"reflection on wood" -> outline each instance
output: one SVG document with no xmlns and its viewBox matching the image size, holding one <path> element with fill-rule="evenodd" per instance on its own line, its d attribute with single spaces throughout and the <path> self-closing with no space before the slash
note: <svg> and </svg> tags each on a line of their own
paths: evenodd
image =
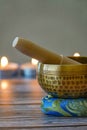
<svg viewBox="0 0 87 130">
<path fill-rule="evenodd" d="M 63 130 L 64 128 L 64 127 L 68 130 L 73 130 L 71 129 L 80 130 L 86 130 L 87 128 L 87 119 L 86 117 L 81 118 L 65 117 L 58 117 L 45 115 L 42 113 L 40 108 L 41 98 L 47 94 L 41 89 L 36 80 L 25 81 L 21 80 L 17 81 L 16 80 L 14 81 L 10 80 L 12 81 L 7 81 L 9 82 L 9 86 L 5 89 L 2 89 L 0 86 L 0 129 L 2 129 L 3 128 L 7 130 L 12 129 L 27 129 L 46 130 L 44 129 L 51 130 Z"/>
</svg>

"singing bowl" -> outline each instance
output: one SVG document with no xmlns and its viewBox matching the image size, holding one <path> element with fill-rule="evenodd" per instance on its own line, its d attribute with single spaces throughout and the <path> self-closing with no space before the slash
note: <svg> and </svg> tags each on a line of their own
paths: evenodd
<svg viewBox="0 0 87 130">
<path fill-rule="evenodd" d="M 55 97 L 64 98 L 72 98 L 87 97 L 87 64 L 75 65 L 62 65 L 46 64 L 38 63 L 37 76 L 38 82 L 42 89 L 49 94 Z"/>
</svg>

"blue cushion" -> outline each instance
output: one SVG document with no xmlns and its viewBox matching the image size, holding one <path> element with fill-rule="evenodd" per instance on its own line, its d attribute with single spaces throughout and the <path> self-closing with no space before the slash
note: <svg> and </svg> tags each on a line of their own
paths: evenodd
<svg viewBox="0 0 87 130">
<path fill-rule="evenodd" d="M 71 99 L 67 99 L 55 98 L 50 95 L 49 95 L 47 96 L 46 96 L 42 99 L 41 104 L 41 109 L 43 113 L 57 116 L 71 116 L 75 117 L 78 116 L 76 117 L 81 116 L 87 116 L 87 98 L 83 98 Z"/>
</svg>

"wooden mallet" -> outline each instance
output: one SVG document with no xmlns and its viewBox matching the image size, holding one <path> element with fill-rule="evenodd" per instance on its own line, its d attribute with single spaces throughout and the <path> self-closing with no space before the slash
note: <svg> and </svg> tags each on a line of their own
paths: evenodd
<svg viewBox="0 0 87 130">
<path fill-rule="evenodd" d="M 46 49 L 34 43 L 33 42 L 22 38 L 16 37 L 13 41 L 13 45 L 12 43 L 13 47 L 14 47 L 24 54 L 28 56 L 36 59 L 40 62 L 44 63 L 45 64 L 82 64 L 69 58 L 62 55 L 57 54 Z"/>
</svg>

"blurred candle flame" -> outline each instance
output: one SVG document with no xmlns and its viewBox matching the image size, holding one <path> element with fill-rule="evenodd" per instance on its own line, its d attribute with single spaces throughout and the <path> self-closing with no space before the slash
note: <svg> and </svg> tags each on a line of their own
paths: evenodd
<svg viewBox="0 0 87 130">
<path fill-rule="evenodd" d="M 1 66 L 4 67 L 8 65 L 8 61 L 7 57 L 3 56 L 1 59 Z"/>
<path fill-rule="evenodd" d="M 76 53 L 75 52 L 73 56 L 78 57 L 81 55 L 77 52 Z"/>
<path fill-rule="evenodd" d="M 39 60 L 37 60 L 33 58 L 32 57 L 32 61 L 31 61 L 33 65 L 37 65 L 38 61 Z"/>
</svg>

